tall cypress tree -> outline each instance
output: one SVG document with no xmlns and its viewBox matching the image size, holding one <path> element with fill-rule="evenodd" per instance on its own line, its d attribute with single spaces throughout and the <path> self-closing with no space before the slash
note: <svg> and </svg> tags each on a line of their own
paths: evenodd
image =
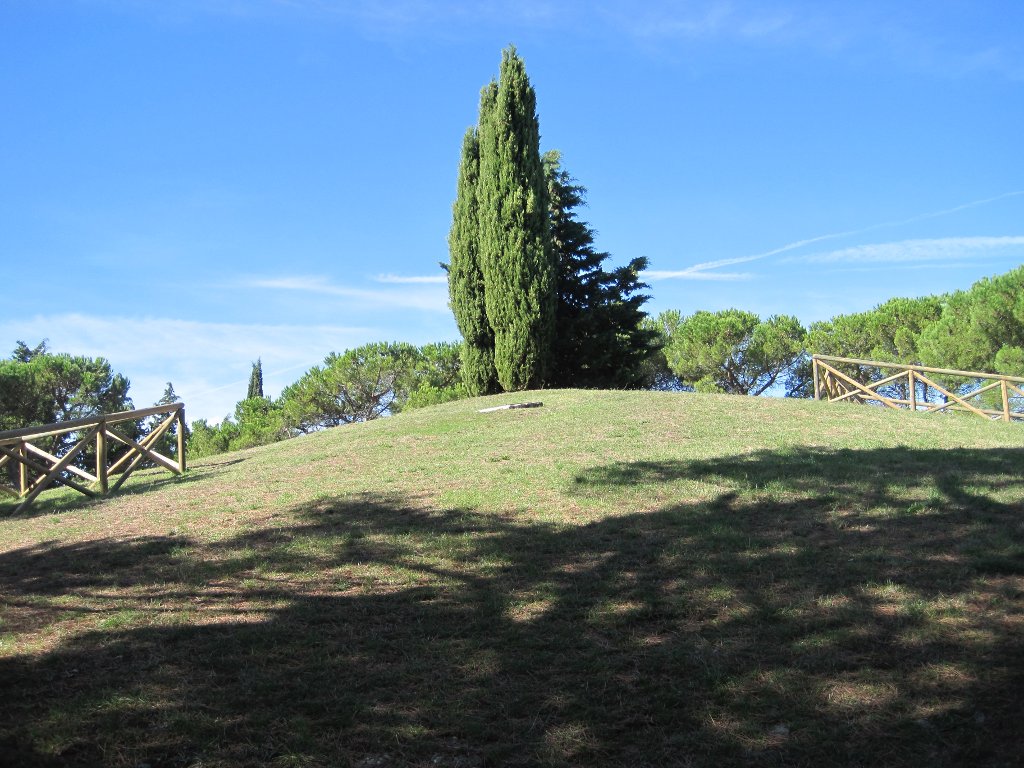
<svg viewBox="0 0 1024 768">
<path fill-rule="evenodd" d="M 259 359 L 252 364 L 251 374 L 246 399 L 259 398 L 264 398 L 263 387 L 263 380 L 261 360 Z"/>
<path fill-rule="evenodd" d="M 469 128 L 464 138 L 457 185 L 457 196 L 453 206 L 453 221 L 448 240 L 450 256 L 448 274 L 450 305 L 463 338 L 462 353 L 462 376 L 468 391 L 473 395 L 489 394 L 497 391 L 497 377 L 494 364 L 494 335 L 486 315 L 483 276 L 479 262 L 479 230 L 477 188 L 479 176 L 479 143 L 477 129 Z M 485 89 L 481 102 L 482 114 L 494 100 L 488 96 L 491 89 Z"/>
<path fill-rule="evenodd" d="M 503 52 L 498 84 L 485 89 L 479 124 L 479 181 L 478 185 L 479 259 L 484 285 L 486 315 L 494 333 L 494 362 L 500 386 L 508 392 L 544 385 L 549 371 L 555 327 L 556 270 L 550 239 L 546 182 L 539 150 L 539 131 L 535 94 L 526 73 L 524 63 L 512 45 Z"/>
</svg>

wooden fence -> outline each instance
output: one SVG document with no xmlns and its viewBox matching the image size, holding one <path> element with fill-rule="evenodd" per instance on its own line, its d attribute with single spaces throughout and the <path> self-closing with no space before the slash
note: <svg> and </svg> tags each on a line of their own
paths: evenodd
<svg viewBox="0 0 1024 768">
<path fill-rule="evenodd" d="M 184 403 L 166 405 L 0 432 L 0 470 L 12 473 L 10 463 L 16 470 L 17 477 L 14 488 L 0 484 L 0 491 L 21 500 L 15 512 L 25 509 L 48 487 L 58 485 L 69 487 L 87 496 L 96 497 L 116 491 L 145 460 L 178 475 L 184 474 L 186 468 L 184 438 L 185 434 Z M 131 437 L 116 433 L 113 428 L 161 414 L 168 416 L 138 443 Z M 40 440 L 62 436 L 71 434 L 75 442 L 68 451 L 59 457 L 34 444 Z M 171 459 L 154 449 L 173 424 L 177 424 L 177 459 Z M 95 447 L 95 474 L 83 469 L 74 462 L 93 443 Z M 111 462 L 108 456 L 108 441 L 113 441 L 127 447 L 127 451 Z M 118 475 L 114 483 L 109 482 L 112 475 Z"/>
<path fill-rule="evenodd" d="M 965 411 L 988 419 L 1008 421 L 1024 419 L 1024 411 L 1019 408 L 1019 398 L 1024 398 L 1024 378 L 1019 377 L 845 358 L 814 355 L 812 361 L 815 400 L 873 402 L 891 408 L 927 412 Z M 840 370 L 838 366 L 856 367 L 860 373 L 893 370 L 897 371 L 872 382 L 859 382 L 854 376 Z M 894 396 L 879 392 L 883 388 L 900 391 L 900 395 Z M 949 381 L 952 377 L 963 381 L 960 386 L 954 386 Z M 939 399 L 933 399 L 933 392 Z"/>
</svg>

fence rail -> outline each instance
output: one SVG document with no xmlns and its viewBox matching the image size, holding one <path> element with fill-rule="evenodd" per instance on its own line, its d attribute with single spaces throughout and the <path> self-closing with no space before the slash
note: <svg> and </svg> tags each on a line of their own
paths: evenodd
<svg viewBox="0 0 1024 768">
<path fill-rule="evenodd" d="M 1017 401 L 1024 396 L 1024 378 L 1004 375 L 817 355 L 812 355 L 814 399 L 834 402 L 845 401 L 864 403 L 874 402 L 893 409 L 907 409 L 918 412 L 940 412 L 963 411 L 988 419 L 1005 421 L 1024 420 L 1024 412 Z M 886 369 L 897 371 L 876 381 L 863 382 L 838 368 L 843 365 L 878 371 Z M 965 380 L 959 388 L 946 381 L 941 383 L 935 379 L 955 377 Z M 895 396 L 878 391 L 885 386 L 901 393 Z M 938 395 L 938 401 L 932 400 L 932 391 Z"/>
<path fill-rule="evenodd" d="M 184 403 L 174 404 L 122 412 L 0 432 L 0 470 L 5 469 L 12 476 L 17 473 L 12 487 L 0 484 L 0 491 L 21 500 L 14 513 L 27 508 L 44 490 L 52 486 L 65 486 L 92 498 L 117 491 L 133 472 L 147 460 L 177 475 L 186 471 Z M 140 441 L 114 431 L 116 426 L 163 414 L 168 416 Z M 69 450 L 59 457 L 32 442 L 71 434 L 75 441 Z M 177 458 L 173 459 L 158 452 L 155 447 L 174 424 L 177 424 Z M 95 472 L 91 473 L 73 462 L 91 445 L 95 445 Z M 126 446 L 127 450 L 114 461 L 108 457 L 110 441 Z M 118 475 L 112 484 L 111 475 Z"/>
</svg>

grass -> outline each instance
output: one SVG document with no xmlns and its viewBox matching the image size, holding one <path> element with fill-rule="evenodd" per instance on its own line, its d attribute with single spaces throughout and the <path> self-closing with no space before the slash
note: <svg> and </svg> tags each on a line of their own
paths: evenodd
<svg viewBox="0 0 1024 768">
<path fill-rule="evenodd" d="M 1018 426 L 849 406 L 720 396 L 554 391 L 531 394 L 544 408 L 480 414 L 476 410 L 514 397 L 454 403 L 196 463 L 184 479 L 149 473 L 133 479 L 121 495 L 96 503 L 55 491 L 24 516 L 0 518 L 0 765 L 219 766 L 755 765 L 1021 765 L 1019 722 L 1024 702 L 1024 434 Z"/>
</svg>

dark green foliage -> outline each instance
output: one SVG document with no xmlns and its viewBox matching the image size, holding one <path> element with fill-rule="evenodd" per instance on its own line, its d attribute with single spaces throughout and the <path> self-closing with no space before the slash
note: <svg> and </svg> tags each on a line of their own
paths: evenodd
<svg viewBox="0 0 1024 768">
<path fill-rule="evenodd" d="M 458 387 L 462 377 L 462 364 L 458 344 L 443 342 L 424 345 L 418 351 L 416 369 L 417 388 L 427 384 L 434 387 L 444 389 Z"/>
<path fill-rule="evenodd" d="M 315 366 L 297 382 L 283 390 L 282 398 L 287 426 L 300 432 L 307 432 L 326 427 L 371 420 L 400 410 L 410 389 L 417 349 L 409 343 L 379 343 L 365 345 L 342 354 L 332 353 L 326 357 L 323 366 Z"/>
<path fill-rule="evenodd" d="M 16 346 L 11 359 L 20 362 L 30 362 L 33 358 L 46 354 L 48 341 L 44 339 L 34 348 L 30 348 L 22 341 L 17 341 Z"/>
<path fill-rule="evenodd" d="M 830 320 L 811 324 L 806 341 L 808 353 L 893 363 L 918 364 L 922 362 L 919 344 L 922 332 L 939 318 L 942 310 L 942 298 L 933 296 L 917 298 L 893 298 L 870 311 L 838 316 Z M 857 380 L 876 380 L 892 373 L 891 369 L 849 364 L 839 367 Z M 812 396 L 810 361 L 805 361 L 801 368 L 802 384 L 801 395 Z M 884 394 L 905 400 L 908 396 L 905 380 L 881 389 Z M 918 393 L 923 402 L 928 398 L 928 392 L 923 389 Z"/>
<path fill-rule="evenodd" d="M 462 376 L 463 359 L 460 353 L 460 345 L 449 343 L 435 343 L 419 348 L 414 368 L 413 384 L 406 399 L 403 408 L 408 409 L 429 406 L 464 398 L 469 395 Z"/>
<path fill-rule="evenodd" d="M 209 425 L 204 418 L 191 423 L 187 447 L 189 457 L 196 458 L 275 443 L 289 437 L 292 433 L 286 425 L 282 403 L 264 397 L 245 398 L 237 403 L 233 414 L 225 417 L 219 424 Z"/>
<path fill-rule="evenodd" d="M 200 419 L 191 423 L 191 436 L 187 448 L 187 454 L 189 458 L 198 458 L 226 452 L 230 450 L 230 442 L 232 434 L 237 434 L 237 426 L 226 417 L 222 423 L 210 426 L 205 419 Z"/>
<path fill-rule="evenodd" d="M 1024 375 L 1024 267 L 1019 267 L 1005 274 L 977 282 L 967 291 L 958 291 L 944 302 L 941 318 L 921 334 L 921 359 L 928 365 L 974 371 Z"/>
<path fill-rule="evenodd" d="M 539 150 L 539 132 L 535 94 L 514 46 L 503 50 L 499 81 L 488 86 L 482 95 L 479 131 L 480 173 L 478 187 L 479 259 L 484 281 L 486 315 L 494 333 L 495 365 L 500 386 L 507 391 L 517 391 L 545 385 L 549 373 L 555 332 L 556 266 L 550 244 L 546 182 Z"/>
<path fill-rule="evenodd" d="M 980 280 L 967 291 L 958 291 L 944 300 L 941 317 L 922 332 L 919 341 L 922 362 L 933 367 L 1024 376 L 1024 266 L 1004 274 Z M 975 389 L 978 382 L 958 377 L 935 376 L 948 389 L 961 393 Z M 998 408 L 1002 407 L 1000 394 L 994 390 L 981 395 L 976 403 Z M 1011 407 L 1018 407 L 1019 399 L 1011 395 Z"/>
<path fill-rule="evenodd" d="M 657 351 L 658 332 L 642 324 L 645 315 L 641 308 L 649 297 L 638 292 L 648 287 L 638 277 L 647 266 L 647 259 L 639 258 L 610 272 L 602 268 L 610 254 L 594 249 L 594 231 L 577 217 L 575 209 L 584 204 L 585 188 L 577 184 L 561 166 L 561 154 L 555 150 L 545 153 L 543 159 L 548 188 L 551 241 L 558 265 L 556 324 L 552 371 L 548 383 L 557 387 L 608 388 L 638 388 L 651 386 L 648 361 Z"/>
<path fill-rule="evenodd" d="M 56 410 L 51 400 L 40 396 L 41 388 L 37 382 L 44 372 L 39 366 L 16 360 L 0 360 L 0 431 L 28 426 L 49 423 Z"/>
<path fill-rule="evenodd" d="M 497 375 L 494 365 L 494 335 L 486 315 L 483 274 L 479 262 L 479 227 L 477 190 L 479 175 L 479 142 L 476 129 L 470 128 L 465 135 L 457 185 L 457 195 L 453 208 L 453 221 L 449 236 L 450 263 L 447 267 L 449 286 L 450 305 L 463 340 L 462 349 L 462 371 L 466 388 L 472 395 L 483 395 L 498 391 Z M 485 101 L 481 101 L 481 113 L 486 108 Z"/>
<path fill-rule="evenodd" d="M 756 395 L 762 394 L 777 383 L 783 383 L 803 354 L 805 331 L 796 318 L 791 316 L 773 316 L 764 321 L 754 314 L 733 309 L 713 313 L 702 311 L 682 319 L 675 328 L 665 352 L 670 367 L 680 380 L 698 391 Z"/>
<path fill-rule="evenodd" d="M 404 407 L 405 410 L 409 410 L 436 405 L 463 399 L 469 396 L 462 382 L 458 382 L 455 386 L 443 388 L 428 384 L 425 384 L 410 392 Z"/>
<path fill-rule="evenodd" d="M 277 442 L 289 436 L 289 432 L 285 426 L 282 406 L 266 397 L 254 397 L 245 399 L 236 405 L 235 420 L 237 427 L 237 434 L 233 436 L 229 443 L 230 450 L 238 450 Z"/>
<path fill-rule="evenodd" d="M 132 403 L 128 395 L 130 383 L 123 375 L 115 373 L 106 359 L 49 353 L 44 342 L 30 350 L 23 342 L 19 342 L 10 360 L 0 361 L 0 430 L 55 422 L 132 409 Z"/>
<path fill-rule="evenodd" d="M 867 312 L 837 316 L 828 321 L 813 323 L 809 330 L 807 344 L 809 353 L 891 362 L 913 364 L 921 362 L 918 342 L 921 332 L 940 317 L 943 300 L 939 297 L 930 296 L 915 299 L 903 298 L 892 299 Z"/>
<path fill-rule="evenodd" d="M 373 343 L 339 354 L 333 353 L 326 358 L 323 366 L 315 366 L 282 392 L 281 401 L 286 427 L 299 434 L 343 424 L 366 421 L 396 413 L 407 407 L 419 407 L 465 397 L 467 393 L 462 381 L 462 365 L 458 344 L 429 344 L 419 349 L 407 343 Z"/>
<path fill-rule="evenodd" d="M 693 387 L 681 381 L 672 370 L 665 353 L 666 348 L 683 318 L 678 310 L 665 310 L 656 317 L 646 316 L 642 322 L 642 327 L 652 334 L 654 351 L 645 361 L 642 366 L 644 387 L 655 391 L 692 391 Z"/>
<path fill-rule="evenodd" d="M 239 401 L 232 416 L 225 417 L 219 424 L 211 426 L 203 419 L 193 422 L 187 448 L 189 457 L 195 458 L 271 444 L 289 437 L 291 433 L 286 426 L 282 404 L 265 397 L 254 397 Z"/>
<path fill-rule="evenodd" d="M 165 388 L 164 392 L 160 399 L 154 404 L 158 406 L 165 405 L 170 405 L 181 401 L 181 399 L 174 390 L 172 382 L 167 382 Z"/>
<path fill-rule="evenodd" d="M 263 378 L 261 360 L 259 359 L 252 364 L 252 369 L 246 399 L 260 398 L 264 398 L 263 385 Z"/>
</svg>

